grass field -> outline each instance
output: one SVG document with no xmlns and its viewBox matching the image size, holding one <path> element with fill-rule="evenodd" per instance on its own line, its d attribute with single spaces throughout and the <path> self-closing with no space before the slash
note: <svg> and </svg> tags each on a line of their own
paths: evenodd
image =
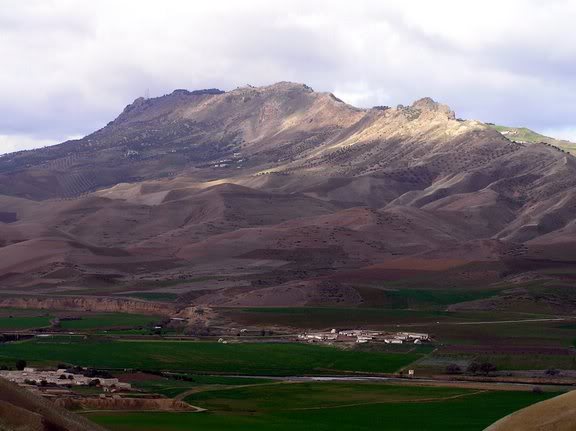
<svg viewBox="0 0 576 431">
<path fill-rule="evenodd" d="M 59 327 L 66 330 L 76 330 L 81 331 L 100 330 L 118 328 L 136 328 L 148 326 L 158 321 L 159 318 L 154 316 L 122 313 L 101 313 L 77 312 L 54 310 L 35 310 L 8 308 L 0 308 L 0 329 L 9 330 L 34 329 L 38 328 L 51 327 L 50 321 L 58 317 L 69 317 L 71 316 L 79 318 L 78 320 L 62 320 Z"/>
<path fill-rule="evenodd" d="M 404 387 L 375 384 L 323 383 L 300 383 L 294 384 L 259 385 L 233 389 L 201 392 L 187 399 L 190 403 L 210 409 L 203 413 L 124 413 L 114 414 L 106 413 L 90 414 L 90 419 L 114 431 L 151 430 L 177 431 L 190 429 L 235 431 L 240 430 L 305 430 L 370 430 L 379 429 L 403 431 L 450 431 L 479 431 L 501 417 L 533 403 L 549 398 L 556 394 L 536 394 L 524 392 L 491 392 L 460 389 L 431 387 Z"/>
<path fill-rule="evenodd" d="M 151 393 L 160 394 L 169 397 L 174 397 L 182 393 L 192 389 L 219 386 L 228 386 L 262 384 L 273 382 L 272 380 L 261 378 L 248 378 L 224 376 L 188 375 L 186 375 L 187 380 L 178 380 L 174 378 L 159 378 L 148 380 L 134 381 L 133 386 Z"/>
<path fill-rule="evenodd" d="M 63 329 L 74 330 L 91 330 L 100 329 L 123 328 L 129 328 L 146 326 L 158 321 L 158 317 L 143 315 L 119 313 L 103 313 L 101 314 L 89 315 L 78 320 L 73 320 L 61 321 L 60 327 Z"/>
<path fill-rule="evenodd" d="M 300 344 L 270 344 L 266 343 L 224 344 L 208 342 L 144 341 L 73 340 L 68 342 L 55 342 L 49 339 L 36 340 L 0 345 L 0 360 L 24 359 L 32 363 L 48 363 L 63 362 L 76 365 L 100 368 L 119 369 L 129 368 L 136 369 L 215 373 L 267 375 L 292 375 L 326 373 L 340 373 L 348 371 L 375 372 L 393 372 L 421 357 L 420 353 L 391 353 L 344 350 L 328 347 Z"/>
<path fill-rule="evenodd" d="M 12 317 L 0 317 L 0 329 L 9 330 L 13 330 L 32 329 L 36 328 L 49 327 L 51 318 L 44 316 L 16 316 Z"/>
<path fill-rule="evenodd" d="M 434 325 L 438 323 L 448 323 L 478 321 L 494 321 L 510 319 L 523 319 L 543 316 L 538 314 L 503 312 L 453 312 L 438 310 L 391 309 L 381 308 L 346 308 L 324 307 L 250 307 L 252 308 L 232 309 L 223 308 L 217 309 L 235 321 L 251 325 L 279 325 L 303 328 L 319 328 L 364 326 L 386 328 L 399 324 L 411 324 Z"/>
<path fill-rule="evenodd" d="M 539 322 L 528 322 L 493 324 L 467 325 L 438 325 L 429 330 L 442 342 L 449 344 L 511 345 L 520 345 L 569 347 L 573 344 L 576 334 L 572 328 L 569 321 L 541 321 Z M 415 329 L 425 330 L 424 326 Z"/>
</svg>

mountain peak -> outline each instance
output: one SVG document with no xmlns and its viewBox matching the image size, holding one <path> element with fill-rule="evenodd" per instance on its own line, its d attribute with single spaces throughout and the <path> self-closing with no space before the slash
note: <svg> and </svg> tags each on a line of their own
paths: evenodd
<svg viewBox="0 0 576 431">
<path fill-rule="evenodd" d="M 180 96 L 185 96 L 208 95 L 217 95 L 225 93 L 225 91 L 215 88 L 210 88 L 206 89 L 202 89 L 190 91 L 186 89 L 177 89 L 173 91 L 170 95 L 175 96 L 182 95 Z"/>
<path fill-rule="evenodd" d="M 298 90 L 311 93 L 315 91 L 306 84 L 287 81 L 281 81 L 276 83 L 269 86 L 261 87 L 265 89 L 278 90 Z"/>
<path fill-rule="evenodd" d="M 414 101 L 410 108 L 421 110 L 419 111 L 437 112 L 446 114 L 449 118 L 453 119 L 455 118 L 455 114 L 448 105 L 442 104 L 436 101 L 430 97 L 425 97 Z"/>
</svg>

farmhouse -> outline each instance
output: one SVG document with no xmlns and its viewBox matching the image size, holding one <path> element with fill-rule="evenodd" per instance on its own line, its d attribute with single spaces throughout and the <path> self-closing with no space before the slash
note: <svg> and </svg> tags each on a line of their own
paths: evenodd
<svg viewBox="0 0 576 431">
<path fill-rule="evenodd" d="M 312 342 L 315 341 L 333 341 L 337 339 L 338 335 L 338 334 L 331 332 L 315 332 L 313 333 L 305 333 L 298 335 L 299 340 L 300 339 L 307 340 Z"/>
<path fill-rule="evenodd" d="M 401 337 L 404 337 L 405 340 L 417 340 L 426 341 L 430 339 L 429 334 L 423 333 L 403 332 L 399 332 L 397 335 Z"/>
<path fill-rule="evenodd" d="M 334 328 L 329 332 L 313 332 L 300 334 L 297 338 L 311 342 L 324 342 L 328 341 L 355 342 L 361 344 L 371 342 L 384 342 L 388 344 L 393 344 L 412 343 L 419 344 L 430 340 L 429 334 L 423 333 L 405 332 L 389 333 L 378 331 L 362 329 L 352 329 L 336 331 Z"/>
</svg>

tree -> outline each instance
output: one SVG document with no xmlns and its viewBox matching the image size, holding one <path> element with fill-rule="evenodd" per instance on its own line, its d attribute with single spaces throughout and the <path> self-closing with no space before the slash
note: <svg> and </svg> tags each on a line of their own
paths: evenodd
<svg viewBox="0 0 576 431">
<path fill-rule="evenodd" d="M 472 362 L 468 365 L 467 370 L 468 372 L 472 374 L 476 374 L 479 370 L 479 364 L 476 362 Z"/>
<path fill-rule="evenodd" d="M 27 362 L 24 360 L 21 359 L 17 360 L 15 364 L 16 368 L 16 369 L 21 371 L 25 369 L 27 366 Z"/>
<path fill-rule="evenodd" d="M 460 374 L 462 371 L 459 365 L 453 363 L 446 366 L 446 373 L 449 374 Z"/>
<path fill-rule="evenodd" d="M 497 367 L 493 364 L 487 361 L 483 361 L 479 366 L 479 371 L 487 375 L 487 374 L 497 371 Z"/>
<path fill-rule="evenodd" d="M 556 369 L 547 369 L 545 372 L 546 375 L 551 376 L 556 376 L 561 373 L 560 372 L 560 371 Z"/>
</svg>

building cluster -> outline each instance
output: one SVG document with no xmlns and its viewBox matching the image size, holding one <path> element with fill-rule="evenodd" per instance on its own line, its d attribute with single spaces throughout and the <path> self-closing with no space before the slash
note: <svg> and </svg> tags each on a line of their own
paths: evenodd
<svg viewBox="0 0 576 431">
<path fill-rule="evenodd" d="M 22 370 L 12 371 L 0 370 L 0 377 L 15 383 L 22 385 L 26 384 L 30 385 L 83 386 L 98 385 L 104 388 L 111 388 L 127 390 L 131 389 L 131 385 L 128 383 L 121 382 L 116 378 L 89 377 L 82 374 L 73 373 L 69 372 L 65 369 L 51 370 L 40 370 L 33 368 L 25 368 Z"/>
<path fill-rule="evenodd" d="M 419 344 L 430 340 L 429 334 L 423 333 L 405 332 L 389 333 L 385 332 L 359 329 L 349 330 L 339 330 L 333 329 L 329 332 L 306 332 L 298 335 L 298 339 L 309 342 L 347 342 L 354 341 L 361 344 L 372 342 L 383 342 L 389 344 L 397 344 L 410 343 Z"/>
</svg>

